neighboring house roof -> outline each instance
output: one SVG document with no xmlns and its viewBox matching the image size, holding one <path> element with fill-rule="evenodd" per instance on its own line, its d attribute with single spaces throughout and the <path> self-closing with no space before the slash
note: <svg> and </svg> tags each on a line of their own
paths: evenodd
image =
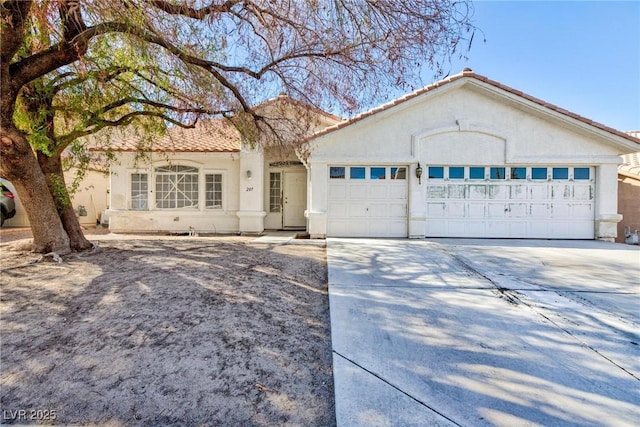
<svg viewBox="0 0 640 427">
<path fill-rule="evenodd" d="M 623 160 L 622 164 L 618 166 L 618 172 L 638 178 L 640 178 L 640 152 L 636 152 L 634 153 L 628 154 L 621 156 Z"/>
<path fill-rule="evenodd" d="M 108 151 L 134 152 L 139 151 L 170 152 L 239 152 L 241 148 L 241 134 L 227 119 L 210 119 L 198 122 L 194 128 L 184 128 L 176 126 L 170 128 L 166 134 L 151 141 L 143 141 L 139 138 L 127 138 L 110 142 Z"/>
<path fill-rule="evenodd" d="M 277 104 L 282 103 L 290 105 L 294 107 L 304 109 L 323 117 L 332 122 L 339 122 L 344 121 L 344 119 L 305 102 L 297 100 L 284 93 L 280 93 L 277 97 L 271 98 L 257 105 L 254 109 L 257 110 L 263 110 Z"/>
<path fill-rule="evenodd" d="M 619 173 L 630 176 L 640 179 L 640 152 L 634 152 L 636 153 L 627 154 L 622 156 L 623 163 L 618 166 Z M 627 133 L 637 138 L 640 138 L 640 131 L 631 131 Z"/>
<path fill-rule="evenodd" d="M 474 72 L 470 68 L 465 68 L 462 72 L 424 87 L 380 106 L 367 111 L 356 116 L 350 119 L 329 127 L 318 132 L 311 136 L 309 140 L 319 137 L 346 127 L 369 117 L 390 109 L 422 95 L 440 88 L 462 79 L 471 79 L 479 81 L 522 98 L 533 103 L 576 120 L 582 123 L 599 129 L 623 138 L 637 144 L 640 144 L 639 134 L 635 136 L 628 133 L 622 132 L 569 111 L 527 94 L 511 87 L 490 79 Z"/>
</svg>

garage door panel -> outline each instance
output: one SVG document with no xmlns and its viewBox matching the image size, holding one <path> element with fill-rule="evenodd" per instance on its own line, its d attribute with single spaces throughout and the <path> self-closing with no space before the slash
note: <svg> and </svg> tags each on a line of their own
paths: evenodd
<svg viewBox="0 0 640 427">
<path fill-rule="evenodd" d="M 488 217 L 492 219 L 501 219 L 506 217 L 507 210 L 504 203 L 487 203 Z"/>
<path fill-rule="evenodd" d="M 556 218 L 569 219 L 571 216 L 571 212 L 570 205 L 568 204 L 556 202 L 551 205 L 551 218 Z"/>
<path fill-rule="evenodd" d="M 550 198 L 550 187 L 545 183 L 541 184 L 532 184 L 528 186 L 529 198 L 531 200 L 545 200 Z"/>
<path fill-rule="evenodd" d="M 487 189 L 486 185 L 469 185 L 468 189 L 469 193 L 469 199 L 475 200 L 480 199 L 485 199 L 487 194 Z"/>
<path fill-rule="evenodd" d="M 406 185 L 407 184 L 390 184 L 390 189 L 389 198 L 393 199 L 406 200 L 408 199 L 408 189 Z"/>
<path fill-rule="evenodd" d="M 332 202 L 329 202 L 329 209 L 335 217 L 347 217 L 348 215 L 348 206 L 342 201 L 336 201 Z"/>
<path fill-rule="evenodd" d="M 390 212 L 391 208 L 389 204 L 381 202 L 370 201 L 368 205 L 368 216 L 373 218 L 378 217 L 386 218 L 386 217 L 390 216 Z"/>
<path fill-rule="evenodd" d="M 465 199 L 467 196 L 467 186 L 465 185 L 457 185 L 453 184 L 448 186 L 448 198 L 451 199 Z"/>
<path fill-rule="evenodd" d="M 447 213 L 449 217 L 454 218 L 461 218 L 465 217 L 466 208 L 466 203 L 464 202 L 451 202 L 447 203 Z"/>
<path fill-rule="evenodd" d="M 337 184 L 332 183 L 329 187 L 329 191 L 332 195 L 330 202 L 333 200 L 345 200 L 347 197 L 347 186 L 343 184 Z"/>
<path fill-rule="evenodd" d="M 592 191 L 592 187 L 588 185 L 575 185 L 573 189 L 574 190 L 573 195 L 573 200 L 583 200 L 587 201 L 588 200 L 592 200 L 593 196 Z"/>
<path fill-rule="evenodd" d="M 511 218 L 524 218 L 528 216 L 528 205 L 524 203 L 509 203 L 508 206 L 508 216 Z"/>
<path fill-rule="evenodd" d="M 359 184 L 353 184 L 349 185 L 348 190 L 349 198 L 352 200 L 366 200 L 368 197 L 368 193 L 366 185 L 358 183 Z"/>
<path fill-rule="evenodd" d="M 503 184 L 489 184 L 488 187 L 488 199 L 496 199 L 505 200 L 509 199 L 509 194 L 510 192 L 509 187 Z"/>
<path fill-rule="evenodd" d="M 510 237 L 517 238 L 522 238 L 527 237 L 529 232 L 529 228 L 527 222 L 523 221 L 513 221 L 508 223 L 509 225 L 509 233 Z"/>
<path fill-rule="evenodd" d="M 386 213 L 388 217 L 395 218 L 400 218 L 405 219 L 407 215 L 407 207 L 406 203 L 390 203 L 386 206 L 388 208 Z"/>
<path fill-rule="evenodd" d="M 446 186 L 442 185 L 432 185 L 427 187 L 427 197 L 430 198 L 445 198 L 446 196 Z"/>
<path fill-rule="evenodd" d="M 528 186 L 526 185 L 514 185 L 509 187 L 509 198 L 512 200 L 526 200 L 528 197 Z"/>
<path fill-rule="evenodd" d="M 366 203 L 351 202 L 348 206 L 348 216 L 356 218 L 366 218 L 368 215 L 368 204 Z"/>
<path fill-rule="evenodd" d="M 589 204 L 573 204 L 572 209 L 572 217 L 575 219 L 581 219 L 588 220 L 594 217 L 593 205 Z"/>
<path fill-rule="evenodd" d="M 485 203 L 471 202 L 469 203 L 468 204 L 468 217 L 471 218 L 485 218 Z"/>
<path fill-rule="evenodd" d="M 530 217 L 533 218 L 546 218 L 550 215 L 549 210 L 550 209 L 549 204 L 545 203 L 532 203 L 528 206 L 530 206 Z"/>
<path fill-rule="evenodd" d="M 565 184 L 561 184 L 559 185 L 552 185 L 552 194 L 551 198 L 554 200 L 571 200 L 572 196 L 572 186 Z"/>
<path fill-rule="evenodd" d="M 369 199 L 387 199 L 389 196 L 389 189 L 387 185 L 380 185 L 372 184 L 372 185 L 368 187 L 369 194 L 368 195 Z"/>
<path fill-rule="evenodd" d="M 430 203 L 427 203 L 426 207 L 427 215 L 430 218 L 442 218 L 445 216 L 446 204 L 445 202 L 438 202 L 432 203 L 434 202 Z"/>
</svg>

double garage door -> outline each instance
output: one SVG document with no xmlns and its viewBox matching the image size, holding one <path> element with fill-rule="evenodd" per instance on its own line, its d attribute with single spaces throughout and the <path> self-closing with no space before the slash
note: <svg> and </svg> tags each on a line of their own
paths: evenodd
<svg viewBox="0 0 640 427">
<path fill-rule="evenodd" d="M 426 216 L 425 237 L 541 238 L 562 239 L 594 239 L 594 207 L 595 181 L 593 168 L 578 166 L 547 167 L 525 166 L 508 167 L 500 166 L 426 166 L 418 203 L 423 202 Z M 335 237 L 406 237 L 408 233 L 408 166 L 353 165 L 353 166 L 329 166 L 327 235 Z"/>
<path fill-rule="evenodd" d="M 427 222 L 425 236 L 432 237 L 548 238 L 555 239 L 594 239 L 594 196 L 595 186 L 592 167 L 519 167 L 431 166 L 427 169 L 426 192 L 426 210 Z"/>
</svg>

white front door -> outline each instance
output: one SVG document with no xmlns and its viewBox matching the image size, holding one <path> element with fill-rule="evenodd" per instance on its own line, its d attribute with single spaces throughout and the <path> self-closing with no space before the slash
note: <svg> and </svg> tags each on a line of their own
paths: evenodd
<svg viewBox="0 0 640 427">
<path fill-rule="evenodd" d="M 306 220 L 304 213 L 306 206 L 307 190 L 306 175 L 306 171 L 297 172 L 284 172 L 283 207 L 283 227 L 288 228 L 302 228 L 306 227 Z"/>
</svg>

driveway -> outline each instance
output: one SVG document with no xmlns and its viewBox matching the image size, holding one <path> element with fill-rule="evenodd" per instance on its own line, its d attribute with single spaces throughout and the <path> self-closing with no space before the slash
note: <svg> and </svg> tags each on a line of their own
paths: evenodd
<svg viewBox="0 0 640 427">
<path fill-rule="evenodd" d="M 418 240 L 328 239 L 329 284 L 337 423 L 343 426 L 501 425 L 506 426 L 638 425 L 640 418 L 640 248 L 595 241 L 548 241 L 449 239 Z"/>
</svg>

